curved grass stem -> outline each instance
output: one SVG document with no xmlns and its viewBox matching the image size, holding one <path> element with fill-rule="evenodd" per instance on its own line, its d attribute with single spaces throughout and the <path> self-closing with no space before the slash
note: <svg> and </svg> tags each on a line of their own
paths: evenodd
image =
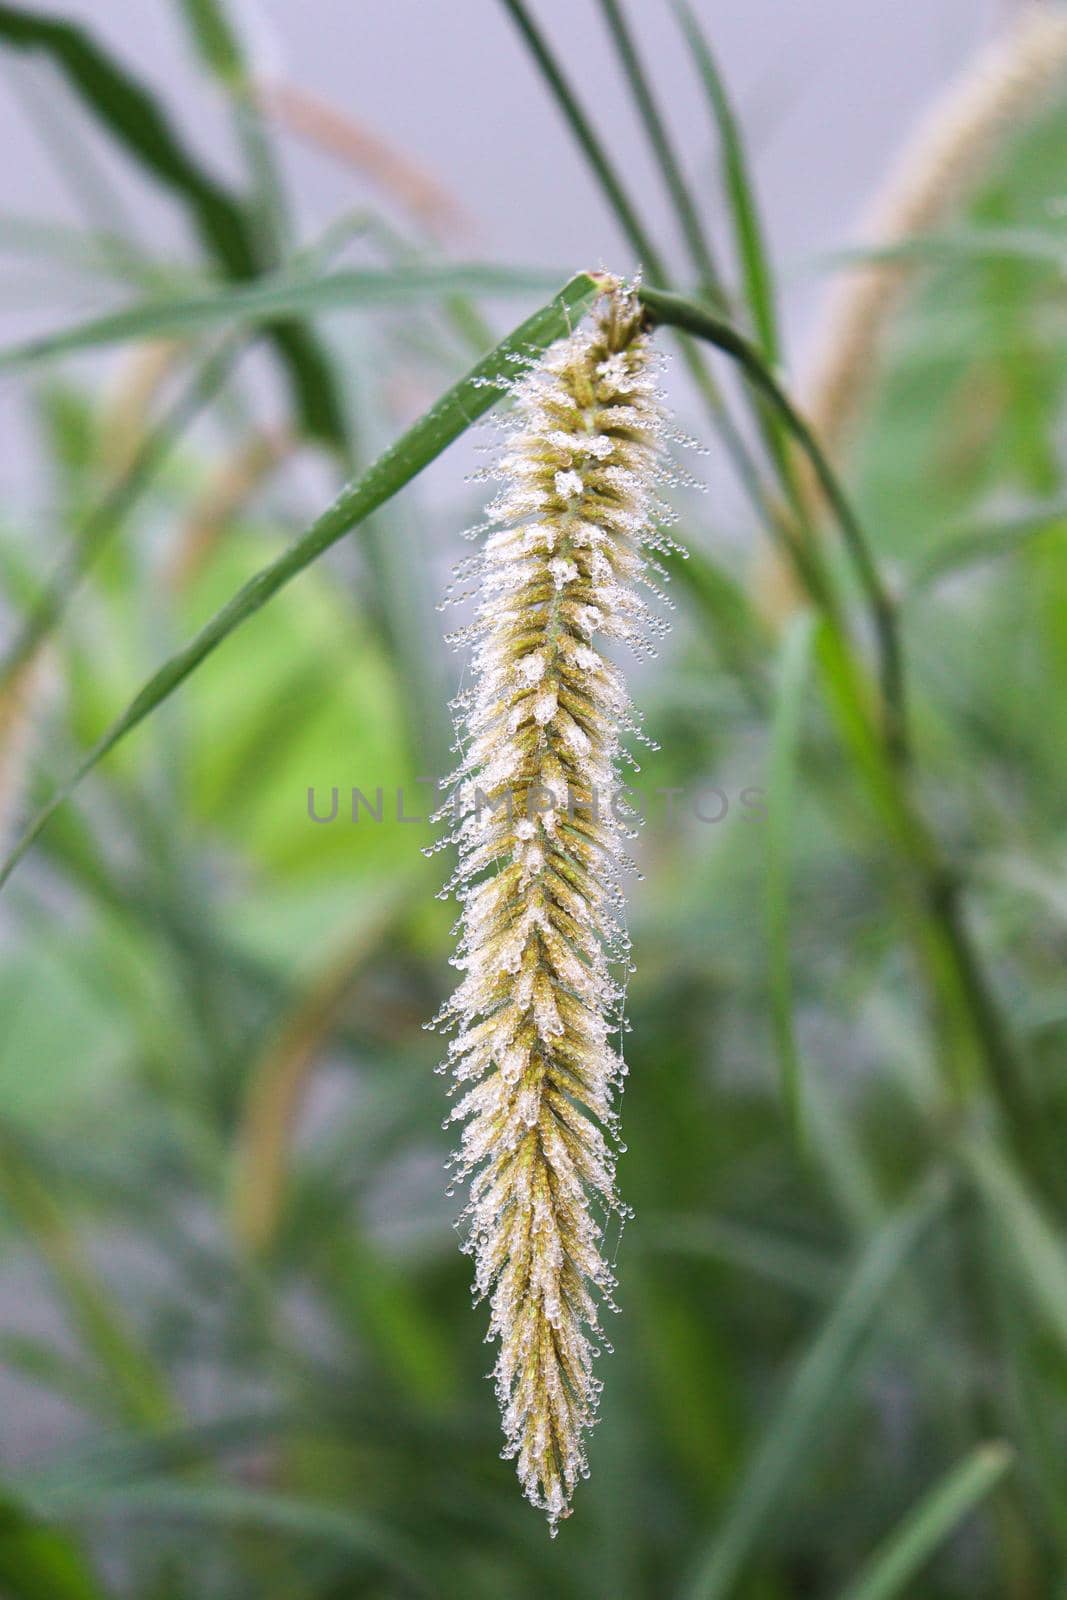
<svg viewBox="0 0 1067 1600">
<path fill-rule="evenodd" d="M 686 297 L 647 286 L 640 295 L 648 314 L 656 323 L 673 326 L 709 342 L 736 362 L 748 382 L 771 404 L 806 455 L 838 523 L 869 607 L 878 644 L 887 747 L 895 760 L 902 761 L 907 757 L 908 745 L 904 674 L 895 607 L 883 582 L 866 535 L 813 432 L 752 343 L 728 323 Z M 800 541 L 792 541 L 790 552 L 810 590 L 813 568 L 799 561 Z M 813 592 L 813 598 L 824 602 L 826 597 Z"/>
</svg>

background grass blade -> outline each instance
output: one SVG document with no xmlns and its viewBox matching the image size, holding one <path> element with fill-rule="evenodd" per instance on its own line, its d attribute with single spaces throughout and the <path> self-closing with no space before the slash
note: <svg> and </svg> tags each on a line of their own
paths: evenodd
<svg viewBox="0 0 1067 1600">
<path fill-rule="evenodd" d="M 143 292 L 172 286 L 183 274 L 188 278 L 188 269 L 145 254 L 121 235 L 99 229 L 84 229 L 65 224 L 42 221 L 21 215 L 0 215 L 0 253 L 30 259 L 64 271 L 111 280 L 138 288 Z"/>
<path fill-rule="evenodd" d="M 819 260 L 832 268 L 903 262 L 928 262 L 932 263 L 1019 260 L 1058 271 L 1062 268 L 1064 244 L 1062 237 L 1041 229 L 990 225 L 982 227 L 959 227 L 948 233 L 920 234 L 881 245 L 876 244 L 833 252 Z"/>
<path fill-rule="evenodd" d="M 687 331 L 728 355 L 737 365 L 757 396 L 768 403 L 780 422 L 804 452 L 838 524 L 844 544 L 864 593 L 878 641 L 887 743 L 896 761 L 906 753 L 907 741 L 903 664 L 895 607 L 886 588 L 868 538 L 817 439 L 757 347 L 731 325 L 689 298 L 650 287 L 640 289 L 640 297 L 654 320 Z M 796 550 L 807 558 L 812 594 L 830 612 L 836 600 L 811 541 Z"/>
<path fill-rule="evenodd" d="M 916 1201 L 886 1224 L 865 1250 L 825 1322 L 799 1364 L 753 1457 L 743 1471 L 735 1494 L 723 1520 L 683 1586 L 683 1600 L 719 1600 L 733 1592 L 745 1564 L 792 1484 L 800 1477 L 813 1449 L 828 1442 L 835 1400 L 848 1390 L 848 1380 L 861 1345 L 904 1262 L 915 1252 L 945 1201 L 944 1187 L 926 1188 Z"/>
<path fill-rule="evenodd" d="M 518 28 L 554 98 L 595 175 L 629 243 L 646 274 L 662 283 L 667 283 L 667 273 L 663 259 L 646 229 L 610 155 L 591 124 L 570 84 L 523 0 L 501 0 Z"/>
<path fill-rule="evenodd" d="M 793 1019 L 793 991 L 790 962 L 790 861 L 796 802 L 796 771 L 804 693 L 809 680 L 815 622 L 811 613 L 803 612 L 794 618 L 783 644 L 777 701 L 771 730 L 770 775 L 767 802 L 767 862 L 766 887 L 768 955 L 772 1017 L 781 1077 L 783 1102 L 797 1140 L 801 1141 L 803 1120 L 800 1069 Z"/>
<path fill-rule="evenodd" d="M 601 9 L 614 43 L 635 103 L 683 233 L 692 263 L 703 292 L 722 308 L 726 305 L 719 276 L 699 213 L 655 99 L 637 47 L 619 0 L 600 0 Z"/>
<path fill-rule="evenodd" d="M 96 43 L 87 31 L 57 15 L 0 4 L 0 41 L 17 50 L 43 52 L 53 61 L 97 121 L 157 184 L 170 191 L 184 204 L 205 247 L 230 278 L 241 280 L 256 277 L 264 265 L 257 251 L 256 232 L 240 200 L 202 168 L 184 146 L 165 113 L 145 87 Z M 343 409 L 328 360 L 307 330 L 292 322 L 273 326 L 271 336 L 290 375 L 297 410 L 308 432 L 341 449 L 346 438 Z"/>
<path fill-rule="evenodd" d="M 177 1414 L 165 1376 L 130 1328 L 83 1252 L 76 1237 L 54 1199 L 6 1129 L 0 1128 L 0 1199 L 45 1260 L 75 1329 L 108 1379 L 116 1410 L 133 1425 L 154 1428 L 172 1424 Z"/>
<path fill-rule="evenodd" d="M 889 1600 L 910 1590 L 906 1588 L 933 1554 L 1006 1474 L 1013 1462 L 1013 1451 L 1001 1442 L 982 1445 L 947 1474 L 921 1501 L 874 1555 L 861 1573 L 842 1590 L 838 1600 Z"/>
<path fill-rule="evenodd" d="M 1067 1348 L 1067 1248 L 1035 1200 L 1010 1159 L 987 1140 L 965 1143 L 962 1156 L 986 1207 L 992 1227 L 1003 1231 L 1011 1246 L 1006 1253 L 1019 1286 L 1032 1305 Z"/>
<path fill-rule="evenodd" d="M 36 816 L 0 868 L 1 886 L 51 817 L 101 759 L 161 704 L 219 644 L 296 576 L 372 512 L 401 489 L 499 399 L 504 386 L 514 373 L 514 359 L 539 352 L 569 331 L 600 292 L 597 280 L 588 274 L 579 274 L 550 302 L 520 326 L 454 386 L 323 513 L 321 517 L 290 548 L 247 582 L 186 646 L 175 654 L 151 677 L 120 716 L 91 749 L 75 772 Z"/>
<path fill-rule="evenodd" d="M 416 301 L 467 294 L 509 295 L 545 292 L 559 281 L 560 274 L 483 266 L 447 265 L 348 270 L 317 278 L 269 278 L 249 287 L 224 288 L 199 294 L 151 299 L 0 352 L 0 368 L 17 367 L 87 349 L 133 340 L 198 333 L 236 324 L 272 323 L 279 315 L 296 314 L 306 316 L 332 310 L 408 304 Z"/>
<path fill-rule="evenodd" d="M 0 1489 L 0 1590 L 8 1600 L 105 1600 L 105 1591 L 98 1587 L 82 1557 L 72 1542 L 63 1534 L 34 1519 L 7 1493 Z"/>
<path fill-rule="evenodd" d="M 153 1519 L 181 1520 L 197 1527 L 246 1527 L 331 1547 L 362 1558 L 402 1579 L 407 1589 L 421 1595 L 434 1593 L 413 1557 L 409 1541 L 391 1535 L 387 1529 L 354 1511 L 310 1500 L 222 1483 L 204 1487 L 161 1479 L 72 1495 L 72 1504 L 83 1512 L 119 1510 Z"/>
<path fill-rule="evenodd" d="M 1012 553 L 1040 535 L 1067 523 L 1067 503 L 1061 500 L 1046 506 L 1037 506 L 1016 516 L 1000 519 L 995 523 L 946 537 L 945 542 L 922 555 L 909 575 L 905 600 L 910 601 L 954 574 Z"/>
<path fill-rule="evenodd" d="M 179 0 L 180 8 L 186 19 L 190 31 L 206 64 L 215 76 L 224 82 L 237 83 L 243 78 L 243 56 L 236 36 L 222 7 L 213 0 Z"/>
<path fill-rule="evenodd" d="M 235 1143 L 232 1182 L 231 1224 L 236 1238 L 248 1252 L 268 1252 L 278 1231 L 283 1212 L 291 1146 L 309 1081 L 327 1046 L 338 1013 L 361 966 L 375 954 L 399 917 L 412 909 L 413 897 L 426 891 L 422 862 L 409 877 L 398 877 L 381 904 L 367 909 L 339 955 L 332 952 L 298 998 L 275 1020 L 258 1058 L 250 1066 Z"/>
<path fill-rule="evenodd" d="M 723 1216 L 653 1215 L 643 1220 L 637 1236 L 637 1247 L 653 1252 L 719 1260 L 809 1297 L 825 1302 L 840 1285 L 840 1272 L 821 1253 L 783 1233 L 777 1233 Z"/>
<path fill-rule="evenodd" d="M 239 339 L 228 339 L 198 369 L 159 422 L 146 435 L 128 467 L 75 534 L 73 543 L 51 580 L 28 610 L 10 648 L 0 656 L 0 692 L 5 689 L 60 620 L 78 584 L 157 475 L 180 438 L 213 399 L 230 374 L 239 351 Z"/>
<path fill-rule="evenodd" d="M 718 132 L 724 187 L 730 213 L 739 267 L 754 331 L 764 355 L 772 365 L 780 364 L 781 352 L 773 277 L 744 149 L 734 112 L 707 40 L 686 0 L 674 0 L 676 14 L 703 84 Z"/>
</svg>

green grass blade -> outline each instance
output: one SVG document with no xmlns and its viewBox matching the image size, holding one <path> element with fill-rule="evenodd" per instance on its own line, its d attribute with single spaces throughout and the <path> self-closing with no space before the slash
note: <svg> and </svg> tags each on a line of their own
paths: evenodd
<svg viewBox="0 0 1067 1600">
<path fill-rule="evenodd" d="M 619 173 L 586 115 L 574 91 L 523 0 L 501 0 L 515 22 L 633 250 L 645 278 L 669 287 L 670 277 L 667 265 L 644 225 Z M 773 503 L 763 488 L 761 475 L 745 437 L 734 422 L 713 375 L 692 341 L 682 336 L 680 342 L 683 359 L 704 400 L 745 491 L 758 515 L 773 515 Z"/>
<path fill-rule="evenodd" d="M 317 278 L 278 276 L 246 286 L 226 286 L 201 293 L 147 300 L 67 329 L 0 351 L 0 369 L 26 365 L 88 349 L 132 340 L 199 333 L 225 327 L 269 323 L 285 315 L 306 316 L 332 310 L 397 305 L 464 294 L 508 295 L 546 292 L 559 281 L 559 274 L 484 266 L 426 266 L 379 269 L 352 269 Z"/>
<path fill-rule="evenodd" d="M 619 0 L 600 0 L 600 6 L 628 82 L 651 148 L 658 164 L 684 236 L 692 263 L 703 292 L 722 308 L 726 304 L 719 276 L 699 213 L 655 99 L 635 42 Z"/>
<path fill-rule="evenodd" d="M 878 641 L 887 742 L 896 761 L 907 753 L 907 718 L 903 664 L 895 606 L 883 581 L 870 541 L 818 440 L 758 348 L 737 329 L 689 298 L 648 286 L 638 292 L 653 321 L 682 329 L 711 344 L 733 360 L 757 396 L 769 404 L 777 418 L 805 453 L 838 524 L 845 547 L 863 590 Z M 790 547 L 813 596 L 830 616 L 836 611 L 835 596 L 812 541 Z"/>
<path fill-rule="evenodd" d="M 774 1230 L 720 1216 L 655 1214 L 644 1220 L 636 1234 L 636 1247 L 652 1254 L 666 1253 L 721 1261 L 809 1297 L 825 1301 L 840 1284 L 840 1275 L 835 1266 L 816 1250 Z"/>
<path fill-rule="evenodd" d="M 910 574 L 905 599 L 909 601 L 956 573 L 1012 553 L 1031 540 L 1067 522 L 1067 504 L 1061 500 L 1023 512 L 1017 516 L 998 520 L 986 527 L 946 537 L 944 544 L 934 548 L 921 558 Z"/>
<path fill-rule="evenodd" d="M 199 165 L 184 145 L 164 112 L 146 88 L 99 45 L 88 31 L 60 16 L 0 4 L 0 42 L 16 50 L 43 52 L 57 67 L 89 111 L 119 146 L 151 176 L 182 202 L 207 250 L 233 280 L 255 278 L 262 268 L 254 225 L 240 200 Z M 270 334 L 288 371 L 298 412 L 307 431 L 340 448 L 344 445 L 345 427 L 342 406 L 329 363 L 307 330 L 294 323 L 273 326 Z"/>
<path fill-rule="evenodd" d="M 103 499 L 81 525 L 66 556 L 38 598 L 32 603 L 11 647 L 0 656 L 0 691 L 6 687 L 61 619 L 79 583 L 161 469 L 179 439 L 214 398 L 230 374 L 238 352 L 238 341 L 230 338 L 200 367 L 158 423 L 148 432 L 129 465 Z"/>
<path fill-rule="evenodd" d="M 135 1426 L 154 1428 L 172 1424 L 177 1414 L 164 1374 L 127 1324 L 120 1308 L 114 1305 L 105 1285 L 101 1283 L 49 1190 L 38 1178 L 10 1133 L 0 1128 L 0 1199 L 27 1239 L 48 1266 L 57 1289 L 82 1340 L 109 1381 L 115 1407 Z"/>
<path fill-rule="evenodd" d="M 888 1600 L 911 1591 L 907 1587 L 926 1562 L 1003 1477 L 1014 1461 L 1011 1448 L 999 1442 L 982 1445 L 949 1472 L 921 1501 L 874 1555 L 862 1572 L 843 1589 L 838 1600 Z"/>
<path fill-rule="evenodd" d="M 949 233 L 921 234 L 884 244 L 835 251 L 819 258 L 819 263 L 832 267 L 864 266 L 868 264 L 977 262 L 1015 260 L 1048 267 L 1059 272 L 1062 268 L 1065 240 L 1060 230 L 990 225 L 985 227 L 959 228 Z"/>
<path fill-rule="evenodd" d="M 0 252 L 46 262 L 59 269 L 133 285 L 145 293 L 173 286 L 183 275 L 189 280 L 190 269 L 144 254 L 120 235 L 103 229 L 85 229 L 19 215 L 0 215 Z"/>
<path fill-rule="evenodd" d="M 1 886 L 57 809 L 64 804 L 85 776 L 131 731 L 150 715 L 228 636 L 298 574 L 402 488 L 499 399 L 502 384 L 515 374 L 515 357 L 533 355 L 568 333 L 599 293 L 599 282 L 588 274 L 578 274 L 551 301 L 520 326 L 456 384 L 331 505 L 291 547 L 247 582 L 186 646 L 177 652 L 153 675 L 31 823 L 0 868 Z"/>
<path fill-rule="evenodd" d="M 770 774 L 767 802 L 767 849 L 766 896 L 770 999 L 784 1105 L 796 1140 L 803 1141 L 803 1120 L 801 1074 L 793 1020 L 793 991 L 790 962 L 790 858 L 795 819 L 796 787 L 795 781 L 804 693 L 810 677 L 815 623 L 812 614 L 804 611 L 793 620 L 783 644 L 777 702 L 771 731 Z"/>
<path fill-rule="evenodd" d="M 185 17 L 189 31 L 197 46 L 203 60 L 213 74 L 225 83 L 236 84 L 243 79 L 243 59 L 237 38 L 223 10 L 215 0 L 179 0 L 179 8 Z"/>
<path fill-rule="evenodd" d="M 1067 1244 L 1032 1197 L 1026 1183 L 1007 1156 L 987 1140 L 973 1140 L 963 1147 L 963 1158 L 986 1207 L 993 1227 L 1003 1231 L 1009 1243 L 1008 1257 L 1021 1290 L 1063 1344 L 1067 1346 Z"/>
<path fill-rule="evenodd" d="M 592 170 L 639 262 L 647 275 L 664 283 L 668 280 L 666 270 L 660 254 L 643 224 L 613 161 L 592 126 L 570 84 L 523 0 L 501 0 L 516 25 Z"/>
<path fill-rule="evenodd" d="M 721 1600 L 733 1592 L 741 1572 L 781 1502 L 806 1469 L 813 1452 L 828 1443 L 835 1402 L 844 1393 L 861 1346 L 904 1263 L 917 1249 L 946 1199 L 944 1186 L 925 1187 L 917 1199 L 882 1228 L 864 1251 L 840 1295 L 796 1369 L 772 1421 L 746 1467 L 722 1523 L 694 1565 L 681 1591 L 684 1600 Z"/>
<path fill-rule="evenodd" d="M 718 131 L 725 192 L 729 206 L 738 261 L 753 326 L 765 358 L 773 365 L 779 365 L 781 354 L 773 276 L 740 131 L 713 54 L 697 20 L 685 0 L 674 0 L 676 14 L 704 87 Z"/>
<path fill-rule="evenodd" d="M 427 1574 L 419 1569 L 410 1539 L 403 1539 L 359 1511 L 287 1495 L 249 1489 L 233 1484 L 218 1483 L 206 1486 L 160 1479 L 74 1492 L 65 1513 L 120 1510 L 156 1521 L 163 1519 L 186 1522 L 194 1526 L 228 1529 L 246 1528 L 340 1550 L 390 1572 L 418 1594 L 433 1594 Z"/>
<path fill-rule="evenodd" d="M 83 1364 L 44 1340 L 12 1332 L 0 1334 L 0 1365 L 42 1390 L 50 1391 L 72 1405 L 111 1419 L 111 1397 L 107 1390 L 107 1380 L 89 1371 Z"/>
</svg>

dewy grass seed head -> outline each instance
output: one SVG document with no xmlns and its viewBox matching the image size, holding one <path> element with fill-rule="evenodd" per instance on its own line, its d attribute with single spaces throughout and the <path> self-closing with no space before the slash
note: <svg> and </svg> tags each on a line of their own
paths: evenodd
<svg viewBox="0 0 1067 1600">
<path fill-rule="evenodd" d="M 587 1467 L 583 1436 L 594 1421 L 600 1384 L 593 1374 L 601 1306 L 612 1307 L 613 1276 L 604 1245 L 604 1222 L 625 1212 L 616 1190 L 617 1097 L 626 1069 L 613 1041 L 620 1032 L 629 949 L 620 881 L 630 823 L 615 797 L 624 732 L 642 737 L 622 676 L 604 651 L 609 642 L 648 653 L 664 626 L 643 599 L 659 552 L 676 548 L 661 528 L 671 519 L 659 496 L 666 430 L 654 354 L 635 292 L 608 278 L 595 322 L 561 341 L 515 379 L 504 453 L 492 473 L 503 487 L 489 508 L 485 549 L 462 568 L 477 593 L 476 620 L 452 639 L 471 648 L 472 685 L 456 702 L 463 725 L 449 804 L 460 861 L 451 884 L 462 906 L 457 965 L 465 975 L 436 1022 L 457 1029 L 446 1064 L 461 1095 L 448 1120 L 465 1124 L 456 1163 L 459 1180 L 470 1184 L 465 1248 L 475 1259 L 475 1295 L 491 1300 L 489 1338 L 500 1341 L 495 1376 L 506 1441 L 527 1498 L 547 1513 L 554 1531 Z"/>
</svg>

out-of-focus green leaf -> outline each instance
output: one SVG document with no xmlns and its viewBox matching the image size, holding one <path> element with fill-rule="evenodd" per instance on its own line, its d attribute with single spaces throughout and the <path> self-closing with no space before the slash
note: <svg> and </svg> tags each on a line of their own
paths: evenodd
<svg viewBox="0 0 1067 1600">
<path fill-rule="evenodd" d="M 249 287 L 224 287 L 200 294 L 153 299 L 0 352 L 0 368 L 17 367 L 91 348 L 132 340 L 198 333 L 222 327 L 268 323 L 283 315 L 311 315 L 333 310 L 396 305 L 466 294 L 504 295 L 542 293 L 559 281 L 559 274 L 491 266 L 402 266 L 386 269 L 352 269 L 317 278 L 304 277 L 265 279 Z"/>
<path fill-rule="evenodd" d="M 5 1116 L 29 1126 L 79 1117 L 90 1094 L 116 1082 L 124 1067 L 123 1020 L 121 1008 L 107 1002 L 87 977 L 84 964 L 98 960 L 104 953 L 100 945 L 91 948 L 84 933 L 55 928 L 7 957 L 0 975 L 0 1013 L 5 1021 L 0 1036 L 0 1100 Z M 35 1071 L 26 1071 L 29 1062 L 35 1063 Z"/>
<path fill-rule="evenodd" d="M 738 1577 L 780 1503 L 804 1469 L 813 1449 L 828 1442 L 835 1399 L 843 1393 L 863 1342 L 901 1267 L 920 1245 L 945 1200 L 944 1188 L 926 1189 L 918 1199 L 888 1222 L 866 1248 L 838 1299 L 800 1363 L 743 1474 L 722 1521 L 695 1562 L 682 1590 L 684 1600 L 720 1600 L 735 1590 Z"/>
<path fill-rule="evenodd" d="M 155 181 L 175 194 L 187 209 L 205 246 L 231 279 L 242 280 L 255 277 L 261 269 L 254 227 L 241 202 L 200 166 L 187 150 L 156 99 L 133 75 L 111 58 L 85 29 L 58 15 L 0 4 L 0 41 L 16 50 L 41 51 L 53 61 L 100 124 Z M 343 412 L 328 363 L 306 330 L 298 325 L 281 323 L 272 328 L 271 335 L 288 369 L 298 407 L 308 431 L 340 447 L 344 441 Z"/>
<path fill-rule="evenodd" d="M 841 1591 L 840 1600 L 888 1600 L 911 1591 L 906 1588 L 934 1553 L 997 1484 L 1013 1464 L 1013 1451 L 1003 1443 L 983 1444 L 935 1485 L 877 1550 L 863 1570 Z"/>
<path fill-rule="evenodd" d="M 112 1299 L 52 1195 L 41 1182 L 11 1131 L 0 1127 L 0 1201 L 46 1263 L 80 1337 L 110 1381 L 117 1412 L 135 1425 L 154 1428 L 172 1422 L 176 1412 L 164 1375 Z"/>
<path fill-rule="evenodd" d="M 0 251 L 41 261 L 82 273 L 139 285 L 143 290 L 173 288 L 177 280 L 186 280 L 195 276 L 191 269 L 141 255 L 130 242 L 117 235 L 100 230 L 88 231 L 31 217 L 0 214 Z"/>
<path fill-rule="evenodd" d="M 809 1296 L 824 1299 L 839 1285 L 840 1275 L 824 1255 L 780 1233 L 720 1216 L 654 1215 L 641 1221 L 636 1230 L 636 1245 L 652 1253 L 666 1252 L 723 1261 Z"/>
<path fill-rule="evenodd" d="M 216 647 L 290 581 L 413 478 L 494 403 L 513 373 L 513 360 L 541 350 L 569 331 L 600 291 L 596 279 L 580 273 L 555 298 L 526 321 L 454 386 L 355 482 L 351 484 L 291 548 L 257 574 L 202 628 L 198 635 L 153 675 L 119 718 L 96 743 L 74 773 L 34 819 L 0 868 L 1 885 L 57 808 L 65 802 L 88 773 L 183 682 Z"/>
<path fill-rule="evenodd" d="M 63 1534 L 34 1519 L 9 1495 L 0 1490 L 0 1589 L 6 1600 L 104 1600 L 105 1592 L 97 1583 L 75 1545 Z"/>
<path fill-rule="evenodd" d="M 1049 505 L 1034 508 L 950 537 L 920 558 L 909 574 L 907 598 L 910 599 L 961 571 L 1011 553 L 1040 535 L 1067 523 L 1067 503 L 1059 500 Z"/>
<path fill-rule="evenodd" d="M 707 237 L 700 216 L 656 101 L 637 46 L 619 0 L 600 0 L 601 9 L 631 89 L 632 95 L 686 241 L 692 263 L 704 293 L 721 306 L 725 301 Z"/>
<path fill-rule="evenodd" d="M 234 83 L 242 77 L 242 56 L 237 39 L 224 10 L 217 0 L 180 0 L 180 5 L 193 36 L 205 62 L 215 75 L 225 82 Z"/>
<path fill-rule="evenodd" d="M 84 1365 L 64 1354 L 53 1345 L 41 1339 L 15 1333 L 0 1333 L 0 1367 L 7 1369 L 25 1382 L 34 1384 L 40 1389 L 50 1390 L 73 1404 L 110 1420 L 113 1409 L 105 1380 L 87 1370 Z"/>
<path fill-rule="evenodd" d="M 601 140 L 581 105 L 573 89 L 524 0 L 502 0 L 587 161 L 640 264 L 651 277 L 661 283 L 666 282 L 666 272 L 661 256 L 645 226 L 605 143 Z"/>
<path fill-rule="evenodd" d="M 406 796 L 405 816 L 426 816 L 428 787 L 418 788 L 407 741 L 396 737 L 403 713 L 396 668 L 364 621 L 353 617 L 349 600 L 323 571 L 277 598 L 269 611 L 249 620 L 223 659 L 215 658 L 190 680 L 183 710 L 190 745 L 183 790 L 190 814 L 271 872 L 270 895 L 279 898 L 280 882 L 313 872 L 324 881 L 337 872 L 351 884 L 368 876 L 392 877 L 420 858 L 418 846 L 429 841 L 424 829 L 397 822 L 397 790 Z M 210 615 L 259 568 L 272 546 L 232 531 L 188 597 L 182 619 Z M 363 810 L 353 822 L 352 789 L 358 788 L 377 811 L 377 790 L 383 791 L 380 822 Z M 325 955 L 321 936 L 311 954 Z M 328 822 L 337 790 L 337 818 Z M 337 906 L 328 923 L 336 927 Z M 351 671 L 338 664 L 357 663 Z"/>
<path fill-rule="evenodd" d="M 57 567 L 28 612 L 10 647 L 0 654 L 0 689 L 9 684 L 58 624 L 82 579 L 145 493 L 188 428 L 215 397 L 232 371 L 240 345 L 239 335 L 224 339 L 206 361 L 197 365 L 190 380 L 156 424 L 147 431 L 127 466 L 78 528 Z"/>
<path fill-rule="evenodd" d="M 962 1148 L 963 1158 L 988 1209 L 992 1226 L 1003 1230 L 1010 1241 L 1008 1255 L 1020 1288 L 1062 1342 L 1067 1346 L 1067 1240 L 1054 1228 L 1009 1157 L 989 1140 L 969 1140 Z"/>
<path fill-rule="evenodd" d="M 784 1105 L 796 1139 L 803 1138 L 803 1096 L 800 1065 L 793 1020 L 793 992 L 790 951 L 790 863 L 793 836 L 796 828 L 796 768 L 804 694 L 810 671 L 815 621 L 810 613 L 802 612 L 793 620 L 783 646 L 777 702 L 772 726 L 767 821 L 768 835 L 766 889 L 770 994 Z"/>
<path fill-rule="evenodd" d="M 774 366 L 781 360 L 773 279 L 744 147 L 733 109 L 712 53 L 698 21 L 685 0 L 674 0 L 675 10 L 691 54 L 701 78 L 718 131 L 724 184 L 748 310 L 764 356 Z"/>
<path fill-rule="evenodd" d="M 155 1519 L 175 1520 L 204 1528 L 242 1528 L 338 1548 L 392 1574 L 420 1594 L 433 1594 L 433 1588 L 411 1545 L 380 1522 L 360 1512 L 320 1502 L 221 1483 L 205 1487 L 163 1479 L 148 1479 L 116 1487 L 87 1488 L 68 1497 L 68 1514 L 120 1511 Z"/>
<path fill-rule="evenodd" d="M 1067 234 L 1057 230 L 992 225 L 985 227 L 960 227 L 950 233 L 931 233 L 894 241 L 891 245 L 871 246 L 836 252 L 826 259 L 829 265 L 863 265 L 868 263 L 969 261 L 1016 259 L 1044 264 L 1061 272 L 1067 255 Z"/>
</svg>

